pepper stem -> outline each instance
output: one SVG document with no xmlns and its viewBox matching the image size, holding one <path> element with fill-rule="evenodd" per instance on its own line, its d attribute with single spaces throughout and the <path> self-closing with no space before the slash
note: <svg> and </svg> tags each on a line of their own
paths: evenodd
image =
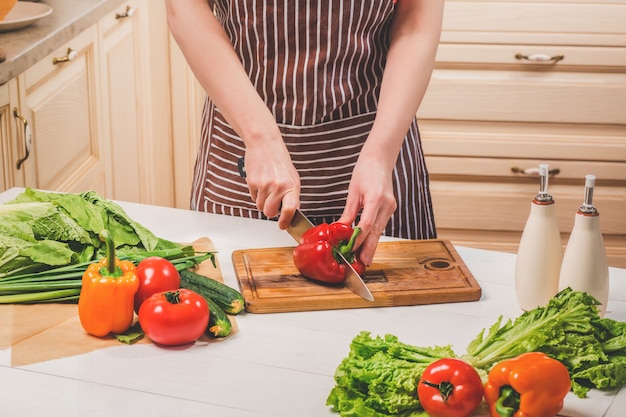
<svg viewBox="0 0 626 417">
<path fill-rule="evenodd" d="M 101 241 L 105 243 L 106 254 L 107 264 L 106 271 L 103 267 L 100 272 L 103 276 L 117 277 L 122 275 L 121 269 L 116 265 L 115 252 L 115 246 L 113 238 L 108 230 L 104 229 L 99 233 L 99 237 Z"/>
<path fill-rule="evenodd" d="M 428 386 L 438 389 L 442 397 L 444 404 L 448 399 L 453 392 L 454 390 L 454 385 L 448 381 L 443 381 L 438 384 L 432 383 L 428 381 L 422 381 L 422 383 Z"/>
<path fill-rule="evenodd" d="M 346 257 L 350 256 L 352 254 L 352 250 L 354 246 L 356 239 L 361 232 L 361 231 L 360 227 L 355 227 L 349 240 L 345 243 L 344 244 L 339 246 L 339 252 Z"/>
<path fill-rule="evenodd" d="M 504 417 L 512 417 L 519 408 L 520 404 L 520 394 L 516 391 L 515 391 L 511 386 L 507 385 L 500 388 L 500 394 L 496 403 L 495 408 L 499 416 Z"/>
</svg>

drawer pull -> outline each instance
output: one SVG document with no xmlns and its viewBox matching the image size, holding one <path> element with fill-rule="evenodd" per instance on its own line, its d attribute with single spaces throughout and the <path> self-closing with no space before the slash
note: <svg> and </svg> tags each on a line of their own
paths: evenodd
<svg viewBox="0 0 626 417">
<path fill-rule="evenodd" d="M 533 62 L 544 63 L 555 63 L 559 61 L 564 59 L 564 55 L 560 54 L 552 56 L 545 54 L 535 54 L 525 55 L 520 53 L 516 53 L 514 57 L 518 60 L 525 60 Z"/>
<path fill-rule="evenodd" d="M 59 63 L 71 61 L 75 59 L 77 55 L 77 52 L 70 48 L 68 48 L 65 56 L 58 58 L 54 57 L 52 60 L 53 65 L 55 65 Z"/>
<path fill-rule="evenodd" d="M 135 12 L 135 8 L 128 5 L 127 5 L 124 13 L 116 13 L 115 18 L 118 19 L 131 17 L 133 16 Z"/>
<path fill-rule="evenodd" d="M 13 111 L 14 117 L 20 121 L 23 125 L 23 132 L 24 146 L 25 150 L 24 157 L 18 160 L 16 166 L 19 171 L 22 165 L 28 158 L 30 154 L 30 151 L 32 147 L 32 132 L 30 126 L 27 121 L 19 112 L 17 108 L 14 108 Z"/>
<path fill-rule="evenodd" d="M 539 175 L 539 168 L 537 167 L 528 168 L 524 169 L 519 167 L 511 167 L 511 172 L 516 174 L 535 175 Z M 548 171 L 549 176 L 554 176 L 559 174 L 561 169 L 557 168 L 553 168 Z"/>
</svg>

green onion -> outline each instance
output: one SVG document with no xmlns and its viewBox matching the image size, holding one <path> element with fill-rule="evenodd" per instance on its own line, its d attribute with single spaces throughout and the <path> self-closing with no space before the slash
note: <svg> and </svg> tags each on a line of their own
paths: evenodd
<svg viewBox="0 0 626 417">
<path fill-rule="evenodd" d="M 74 302 L 78 300 L 82 283 L 82 276 L 86 268 L 92 263 L 91 261 L 49 269 L 40 272 L 0 276 L 0 304 L 29 303 Z M 196 252 L 192 255 L 186 256 L 189 251 L 184 248 L 183 249 L 152 251 L 120 256 L 119 260 L 130 260 L 136 265 L 144 259 L 151 256 L 159 256 L 167 259 L 174 264 L 178 271 L 193 267 L 207 260 L 211 260 L 212 264 L 216 265 L 214 252 Z"/>
<path fill-rule="evenodd" d="M 80 292 L 80 288 L 76 289 L 71 289 L 52 291 L 46 291 L 26 293 L 7 295 L 0 295 L 0 304 L 27 303 L 32 303 L 57 301 L 61 299 L 67 299 L 67 297 L 76 296 L 76 300 Z"/>
</svg>

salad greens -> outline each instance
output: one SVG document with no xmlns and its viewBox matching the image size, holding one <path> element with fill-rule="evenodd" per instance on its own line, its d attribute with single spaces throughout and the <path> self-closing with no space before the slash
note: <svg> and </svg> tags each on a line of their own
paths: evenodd
<svg viewBox="0 0 626 417">
<path fill-rule="evenodd" d="M 396 336 L 388 334 L 383 337 L 372 338 L 369 332 L 363 331 L 352 340 L 349 354 L 341 363 L 335 373 L 336 386 L 332 390 L 327 400 L 327 404 L 332 406 L 334 410 L 340 412 L 342 417 L 376 417 L 391 416 L 414 417 L 427 417 L 428 415 L 420 408 L 416 390 L 416 386 L 421 374 L 429 364 L 439 359 L 456 356 L 449 346 L 442 347 L 422 348 L 401 343 Z"/>
<path fill-rule="evenodd" d="M 572 391 L 583 399 L 590 389 L 611 390 L 620 389 L 626 382 L 626 323 L 599 317 L 597 306 L 599 302 L 587 293 L 566 288 L 553 297 L 547 305 L 525 312 L 516 319 L 504 322 L 501 316 L 489 329 L 484 329 L 469 344 L 464 355 L 457 356 L 449 346 L 422 348 L 404 344 L 394 335 L 372 338 L 368 332 L 362 332 L 353 339 L 348 356 L 342 361 L 335 373 L 335 386 L 328 395 L 327 404 L 344 417 L 353 416 L 380 417 L 389 416 L 416 417 L 425 415 L 419 403 L 416 390 L 419 377 L 428 364 L 442 357 L 458 357 L 473 365 L 484 379 L 492 366 L 501 361 L 530 351 L 541 351 L 562 362 L 569 370 L 572 383 Z"/>
<path fill-rule="evenodd" d="M 129 217 L 120 206 L 101 197 L 93 191 L 77 194 L 52 193 L 31 189 L 27 189 L 12 201 L 0 206 L 0 277 L 42 271 L 53 267 L 81 263 L 104 257 L 104 246 L 97 235 L 105 228 L 111 233 L 116 244 L 116 253 L 120 255 L 167 249 L 183 250 L 183 245 L 158 238 L 146 228 Z M 189 247 L 186 252 L 191 253 Z"/>
<path fill-rule="evenodd" d="M 116 247 L 116 257 L 137 263 L 149 256 L 160 256 L 169 260 L 180 270 L 191 267 L 207 259 L 215 261 L 212 253 L 197 253 L 192 246 L 179 244 L 159 238 L 143 226 L 130 218 L 120 206 L 103 198 L 93 191 L 77 194 L 54 193 L 27 189 L 12 201 L 0 206 L 0 303 L 31 303 L 76 301 L 80 293 L 82 275 L 89 264 L 106 256 L 104 243 L 99 239 L 100 232 L 106 229 L 113 237 Z"/>
<path fill-rule="evenodd" d="M 488 369 L 497 362 L 531 351 L 541 351 L 565 364 L 571 373 L 573 393 L 584 398 L 591 387 L 602 389 L 614 389 L 619 388 L 626 383 L 626 322 L 619 322 L 599 316 L 597 306 L 599 302 L 589 294 L 566 288 L 553 297 L 546 306 L 527 311 L 513 321 L 509 320 L 502 326 L 502 317 L 485 333 L 485 329 L 468 345 L 467 354 L 461 357 L 478 369 Z"/>
</svg>

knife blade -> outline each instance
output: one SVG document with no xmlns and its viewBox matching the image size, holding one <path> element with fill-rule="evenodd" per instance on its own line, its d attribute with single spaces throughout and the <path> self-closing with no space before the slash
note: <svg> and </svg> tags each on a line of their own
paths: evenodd
<svg viewBox="0 0 626 417">
<path fill-rule="evenodd" d="M 339 254 L 346 268 L 346 278 L 344 283 L 347 288 L 364 299 L 370 301 L 374 301 L 374 298 L 361 277 L 343 255 Z M 287 232 L 299 243 L 302 236 L 305 231 L 315 226 L 299 209 L 297 209 L 290 225 L 287 229 Z"/>
</svg>

